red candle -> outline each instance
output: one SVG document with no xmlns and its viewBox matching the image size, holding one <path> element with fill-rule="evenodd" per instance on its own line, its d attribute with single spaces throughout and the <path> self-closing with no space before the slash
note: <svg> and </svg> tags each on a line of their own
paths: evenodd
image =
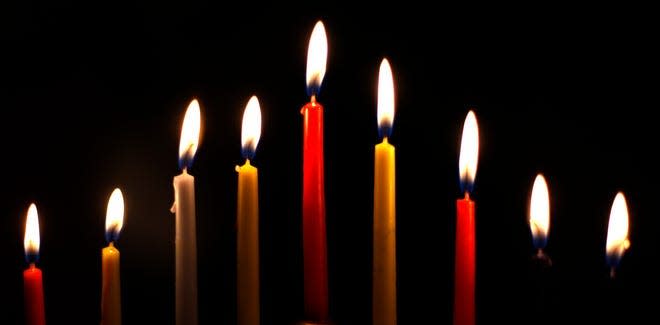
<svg viewBox="0 0 660 325">
<path fill-rule="evenodd" d="M 475 325 L 475 248 L 476 244 L 475 235 L 475 202 L 470 199 L 469 194 L 472 188 L 476 172 L 479 145 L 477 121 L 473 111 L 469 111 L 464 124 L 459 162 L 459 170 L 462 190 L 464 191 L 464 198 L 457 200 L 456 241 L 455 254 L 454 314 L 453 325 Z"/>
<path fill-rule="evenodd" d="M 24 290 L 25 320 L 27 325 L 41 325 L 45 324 L 45 313 L 42 274 L 41 270 L 35 266 L 38 258 L 40 241 L 38 217 L 36 206 L 35 204 L 31 204 L 28 210 L 24 242 L 25 255 L 30 267 L 23 272 L 24 282 Z"/>
<path fill-rule="evenodd" d="M 328 286 L 324 183 L 323 136 L 323 107 L 315 100 L 324 75 L 327 55 L 327 42 L 323 24 L 319 21 L 313 30 L 309 45 L 307 71 L 307 86 L 312 100 L 300 110 L 303 117 L 303 219 L 303 251 L 305 316 L 308 321 L 322 323 L 328 321 Z"/>
</svg>

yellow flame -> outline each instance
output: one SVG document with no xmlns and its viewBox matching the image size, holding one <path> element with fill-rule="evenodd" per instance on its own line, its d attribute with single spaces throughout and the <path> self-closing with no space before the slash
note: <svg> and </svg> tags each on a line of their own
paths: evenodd
<svg viewBox="0 0 660 325">
<path fill-rule="evenodd" d="M 244 112 L 242 124 L 242 148 L 252 151 L 255 151 L 260 138 L 261 130 L 261 114 L 260 105 L 257 97 L 252 95 L 247 105 Z"/>
<path fill-rule="evenodd" d="M 388 125 L 391 127 L 394 118 L 395 98 L 394 93 L 393 74 L 389 63 L 387 59 L 383 59 L 381 63 L 379 71 L 378 94 L 378 106 L 377 110 L 378 126 Z"/>
<path fill-rule="evenodd" d="M 461 181 L 466 182 L 473 183 L 476 176 L 478 158 L 479 144 L 479 138 L 478 127 L 476 117 L 473 111 L 469 111 L 464 122 L 459 159 L 459 172 Z"/>
<path fill-rule="evenodd" d="M 625 198 L 623 192 L 618 192 L 614 200 L 612 205 L 608 227 L 608 232 L 606 244 L 606 251 L 608 256 L 615 256 L 620 259 L 625 251 L 630 245 L 628 238 L 629 219 L 628 210 Z"/>
<path fill-rule="evenodd" d="M 324 26 L 322 22 L 318 21 L 314 28 L 310 38 L 308 50 L 306 75 L 307 85 L 309 87 L 313 85 L 320 86 L 324 76 L 326 68 L 328 46 L 326 34 Z"/>
<path fill-rule="evenodd" d="M 182 126 L 179 151 L 179 157 L 182 158 L 186 157 L 191 158 L 193 157 L 198 147 L 201 122 L 200 109 L 199 102 L 194 98 L 189 105 L 186 112 Z"/>
<path fill-rule="evenodd" d="M 123 226 L 124 212 L 124 202 L 121 190 L 119 188 L 115 188 L 110 197 L 108 202 L 106 214 L 106 224 L 105 222 L 106 231 L 112 231 L 118 234 L 121 230 Z"/>
<path fill-rule="evenodd" d="M 38 254 L 40 247 L 40 236 L 38 214 L 36 206 L 33 202 L 29 207 L 27 214 L 24 243 L 25 254 Z"/>
<path fill-rule="evenodd" d="M 529 212 L 529 221 L 533 237 L 536 239 L 540 237 L 545 238 L 548 233 L 550 224 L 549 222 L 550 218 L 549 195 L 548 187 L 545 179 L 542 174 L 538 174 L 534 182 L 531 194 Z"/>
</svg>

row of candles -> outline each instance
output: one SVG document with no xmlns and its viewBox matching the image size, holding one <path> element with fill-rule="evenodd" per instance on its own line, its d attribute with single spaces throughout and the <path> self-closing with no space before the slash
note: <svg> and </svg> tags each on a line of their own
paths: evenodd
<svg viewBox="0 0 660 325">
<path fill-rule="evenodd" d="M 306 324 L 325 324 L 329 322 L 323 152 L 323 107 L 316 99 L 325 71 L 327 55 L 327 40 L 323 24 L 319 21 L 313 30 L 309 45 L 307 68 L 307 84 L 311 101 L 302 108 L 303 122 L 303 205 L 302 210 L 305 320 Z M 396 265 L 395 148 L 388 140 L 392 131 L 395 104 L 393 74 L 387 59 L 383 59 L 379 70 L 377 116 L 381 143 L 375 146 L 374 169 L 372 304 L 373 324 L 396 324 Z M 249 162 L 254 156 L 261 133 L 261 113 L 257 96 L 252 96 L 244 110 L 241 141 L 244 165 L 235 167 L 238 175 L 237 216 L 237 292 L 238 324 L 260 324 L 258 169 Z M 181 174 L 174 177 L 174 203 L 171 210 L 175 215 L 175 287 L 176 325 L 197 324 L 197 279 L 195 193 L 194 177 L 187 172 L 191 165 L 199 142 L 201 117 L 199 101 L 193 100 L 188 107 L 183 121 L 179 151 Z M 475 323 L 475 203 L 470 197 L 477 170 L 479 139 L 476 115 L 470 110 L 464 123 L 459 160 L 459 172 L 464 198 L 457 199 L 456 226 L 454 306 L 454 324 L 470 325 Z M 101 325 L 121 325 L 120 254 L 115 245 L 123 225 L 124 205 L 121 191 L 115 188 L 109 199 L 106 217 L 106 238 L 109 245 L 102 250 L 102 290 Z M 28 267 L 24 273 L 26 324 L 45 324 L 44 297 L 41 271 L 37 266 L 40 241 L 37 208 L 32 203 L 27 212 L 24 246 Z M 550 222 L 550 207 L 547 183 L 543 175 L 539 174 L 533 183 L 529 209 L 529 224 L 538 256 L 543 258 Z M 628 213 L 624 195 L 618 192 L 613 203 L 609 222 L 606 249 L 612 277 L 616 266 L 628 246 Z"/>
</svg>

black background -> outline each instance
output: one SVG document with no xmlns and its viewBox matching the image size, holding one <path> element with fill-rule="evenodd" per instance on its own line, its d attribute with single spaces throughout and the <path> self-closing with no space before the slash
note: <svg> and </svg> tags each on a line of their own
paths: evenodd
<svg viewBox="0 0 660 325">
<path fill-rule="evenodd" d="M 440 4 L 437 9 L 407 4 L 382 10 L 356 12 L 354 7 L 295 9 L 249 4 L 228 8 L 213 2 L 100 4 L 60 1 L 44 4 L 25 2 L 10 4 L 0 11 L 0 105 L 3 148 L 0 214 L 0 324 L 23 322 L 22 271 L 26 266 L 22 246 L 25 215 L 30 201 L 38 205 L 41 230 L 41 258 L 49 324 L 98 324 L 100 300 L 100 251 L 105 245 L 104 222 L 107 200 L 114 187 L 121 187 L 126 201 L 126 218 L 120 240 L 124 324 L 174 324 L 174 216 L 168 212 L 173 199 L 172 177 L 178 174 L 177 159 L 181 120 L 189 101 L 196 96 L 202 104 L 203 136 L 191 174 L 196 175 L 200 312 L 201 324 L 235 324 L 235 252 L 236 164 L 240 164 L 240 127 L 243 110 L 251 94 L 259 96 L 263 117 L 262 137 L 253 163 L 260 172 L 262 320 L 264 324 L 292 324 L 303 319 L 301 241 L 301 106 L 308 101 L 305 89 L 306 50 L 311 29 L 318 18 L 324 20 L 329 40 L 328 68 L 319 99 L 325 107 L 325 157 L 331 317 L 336 324 L 370 323 L 373 145 L 377 143 L 376 90 L 378 64 L 387 55 L 395 76 L 397 103 L 392 143 L 397 147 L 397 224 L 399 324 L 451 323 L 455 203 L 460 194 L 457 171 L 460 132 L 467 110 L 475 109 L 480 128 L 481 148 L 474 197 L 477 203 L 477 316 L 479 324 L 572 321 L 637 323 L 656 314 L 658 240 L 655 177 L 657 82 L 654 24 L 643 8 L 552 6 L 525 7 L 455 8 Z M 533 248 L 526 220 L 529 193 L 536 172 L 544 172 L 549 183 L 552 221 L 547 250 L 555 265 L 543 274 L 532 265 Z M 609 209 L 618 190 L 625 192 L 630 210 L 630 249 L 622 260 L 616 280 L 609 280 L 604 250 Z"/>
</svg>

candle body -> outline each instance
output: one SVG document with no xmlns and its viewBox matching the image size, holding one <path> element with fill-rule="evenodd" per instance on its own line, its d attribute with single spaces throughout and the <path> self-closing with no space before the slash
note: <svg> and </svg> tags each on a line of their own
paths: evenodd
<svg viewBox="0 0 660 325">
<path fill-rule="evenodd" d="M 32 263 L 29 268 L 24 271 L 24 288 L 25 320 L 27 325 L 45 325 L 45 312 L 42 274 L 41 270 Z"/>
<path fill-rule="evenodd" d="M 176 325 L 194 325 L 198 324 L 197 298 L 197 270 L 196 237 L 195 199 L 194 186 L 194 177 L 190 175 L 184 170 L 181 174 L 175 177 L 173 183 L 175 191 L 175 199 L 174 208 L 176 215 L 175 252 L 176 268 L 175 273 L 175 288 L 176 292 L 175 303 Z"/>
<path fill-rule="evenodd" d="M 238 321 L 238 325 L 260 325 L 260 301 L 259 244 L 259 220 L 258 197 L 258 170 L 247 160 L 244 165 L 236 168 L 238 175 L 237 218 L 237 261 Z"/>
<path fill-rule="evenodd" d="M 303 246 L 304 282 L 305 317 L 310 321 L 323 322 L 328 321 L 328 287 L 325 209 L 324 180 L 323 127 L 323 107 L 314 101 L 305 105 L 301 111 L 304 120 L 303 133 Z"/>
<path fill-rule="evenodd" d="M 382 143 L 375 146 L 374 183 L 374 211 L 373 256 L 373 287 L 372 310 L 373 324 L 392 325 L 397 324 L 396 295 L 396 253 L 395 188 L 395 149 L 385 138 Z"/>
<path fill-rule="evenodd" d="M 112 242 L 108 247 L 103 248 L 102 253 L 102 300 L 101 321 L 101 325 L 121 325 L 121 296 L 120 273 L 120 253 L 114 246 Z"/>
<path fill-rule="evenodd" d="M 463 199 L 457 200 L 456 240 L 455 255 L 455 275 L 454 298 L 454 325 L 475 325 L 475 215 L 475 203 L 467 196 Z"/>
</svg>

